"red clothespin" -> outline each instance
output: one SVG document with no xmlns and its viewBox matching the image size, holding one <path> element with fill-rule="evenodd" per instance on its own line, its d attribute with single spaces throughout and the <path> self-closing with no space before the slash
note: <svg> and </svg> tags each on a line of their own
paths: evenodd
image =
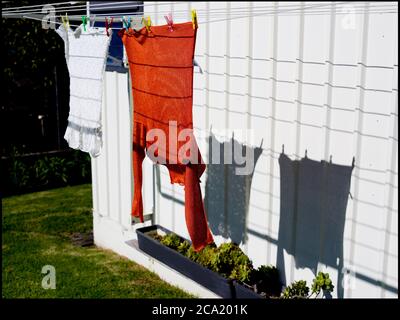
<svg viewBox="0 0 400 320">
<path fill-rule="evenodd" d="M 170 13 L 166 16 L 164 16 L 165 19 L 168 25 L 169 30 L 172 32 L 173 30 L 173 23 L 172 14 Z"/>
<path fill-rule="evenodd" d="M 109 31 L 108 32 L 109 28 L 111 28 L 113 22 L 113 18 L 112 17 L 109 24 L 108 19 L 109 18 L 105 17 L 105 24 L 107 35 L 108 36 L 110 36 Z"/>
</svg>

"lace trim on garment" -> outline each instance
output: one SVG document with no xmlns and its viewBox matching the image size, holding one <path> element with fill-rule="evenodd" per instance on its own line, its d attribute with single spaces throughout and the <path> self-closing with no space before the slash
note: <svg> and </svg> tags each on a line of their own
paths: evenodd
<svg viewBox="0 0 400 320">
<path fill-rule="evenodd" d="M 68 143 L 70 147 L 74 149 L 78 149 L 89 153 L 93 157 L 97 157 L 100 153 L 102 145 L 102 130 L 101 126 L 95 128 L 79 125 L 71 121 L 68 121 L 68 125 L 65 133 L 64 138 Z"/>
</svg>

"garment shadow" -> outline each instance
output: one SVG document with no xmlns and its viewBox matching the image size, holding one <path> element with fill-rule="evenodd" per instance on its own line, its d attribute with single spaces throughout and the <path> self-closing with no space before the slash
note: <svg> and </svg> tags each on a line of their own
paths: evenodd
<svg viewBox="0 0 400 320">
<path fill-rule="evenodd" d="M 221 235 L 225 238 L 230 238 L 232 242 L 238 244 L 246 242 L 247 217 L 249 204 L 251 184 L 256 164 L 262 152 L 262 148 L 247 146 L 240 143 L 232 137 L 229 141 L 219 142 L 211 132 L 208 141 L 209 150 L 208 148 L 209 163 L 207 166 L 207 177 L 204 202 L 205 204 L 209 225 L 214 235 Z M 231 164 L 224 160 L 224 153 L 232 155 L 239 153 L 244 157 L 247 155 L 252 155 L 253 162 L 240 163 L 240 157 L 230 156 Z"/>
<path fill-rule="evenodd" d="M 277 264 L 283 284 L 286 284 L 285 266 L 283 250 L 294 257 L 296 268 L 309 268 L 316 275 L 319 262 L 338 270 L 338 280 L 335 288 L 339 299 L 343 297 L 342 271 L 343 267 L 343 238 L 346 212 L 353 166 L 336 165 L 325 161 L 316 161 L 305 158 L 298 160 L 291 160 L 284 153 L 279 156 L 281 188 L 280 186 L 280 217 L 278 239 Z"/>
</svg>

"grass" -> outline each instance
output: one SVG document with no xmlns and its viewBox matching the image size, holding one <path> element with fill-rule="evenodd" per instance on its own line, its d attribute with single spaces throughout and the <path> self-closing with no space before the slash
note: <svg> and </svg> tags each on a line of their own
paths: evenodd
<svg viewBox="0 0 400 320">
<path fill-rule="evenodd" d="M 164 282 L 155 274 L 131 261 L 112 252 L 94 247 L 79 247 L 72 244 L 70 237 L 74 232 L 88 232 L 92 230 L 92 213 L 91 184 L 61 188 L 52 190 L 5 198 L 2 205 L 2 298 L 188 298 L 192 296 Z M 51 265 L 55 267 L 56 273 L 56 289 L 43 289 L 41 284 L 44 276 L 41 272 L 44 265 Z"/>
</svg>

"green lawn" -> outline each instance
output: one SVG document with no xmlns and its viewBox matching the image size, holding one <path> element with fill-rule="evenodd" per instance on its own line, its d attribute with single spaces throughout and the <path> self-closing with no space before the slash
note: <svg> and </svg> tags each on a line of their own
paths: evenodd
<svg viewBox="0 0 400 320">
<path fill-rule="evenodd" d="M 188 298 L 192 296 L 164 282 L 155 274 L 129 260 L 109 251 L 93 247 L 80 247 L 73 245 L 70 239 L 71 234 L 77 232 L 88 232 L 92 230 L 91 193 L 91 185 L 81 185 L 11 197 L 3 199 L 2 207 L 2 298 Z M 51 265 L 55 267 L 56 273 L 56 289 L 43 289 L 41 284 L 44 276 L 41 272 L 44 265 Z"/>
</svg>

